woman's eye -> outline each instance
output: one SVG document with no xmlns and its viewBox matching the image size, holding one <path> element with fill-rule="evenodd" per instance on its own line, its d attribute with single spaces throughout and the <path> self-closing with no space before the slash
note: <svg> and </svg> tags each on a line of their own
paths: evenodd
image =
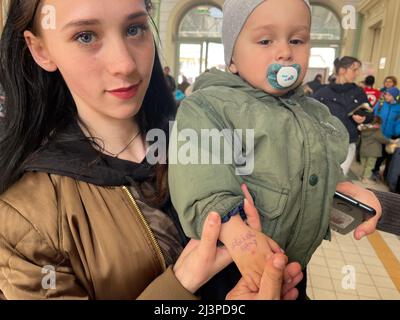
<svg viewBox="0 0 400 320">
<path fill-rule="evenodd" d="M 133 25 L 129 27 L 128 26 L 127 35 L 128 36 L 132 37 L 141 36 L 147 29 L 148 28 L 144 25 Z"/>
<path fill-rule="evenodd" d="M 85 45 L 91 44 L 95 39 L 95 37 L 93 33 L 89 32 L 83 32 L 79 34 L 78 35 L 76 38 L 77 41 Z"/>
<path fill-rule="evenodd" d="M 258 44 L 265 45 L 263 46 L 271 44 L 272 41 L 270 40 L 262 40 L 258 42 L 260 43 Z"/>
</svg>

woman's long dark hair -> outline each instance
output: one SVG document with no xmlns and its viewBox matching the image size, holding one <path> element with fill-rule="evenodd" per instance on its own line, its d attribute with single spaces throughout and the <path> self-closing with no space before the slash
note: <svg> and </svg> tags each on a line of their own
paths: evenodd
<svg viewBox="0 0 400 320">
<path fill-rule="evenodd" d="M 34 26 L 35 14 L 41 0 L 11 0 L 7 21 L 1 37 L 0 54 L 0 84 L 3 86 L 6 98 L 5 105 L 5 117 L 2 121 L 2 129 L 0 135 L 0 194 L 4 192 L 22 176 L 24 162 L 50 138 L 57 141 L 57 132 L 60 132 L 70 124 L 79 122 L 77 109 L 67 85 L 59 72 L 49 73 L 36 64 L 26 44 L 23 34 L 25 30 L 35 31 Z M 171 93 L 166 84 L 158 53 L 156 52 L 150 84 L 140 111 L 136 117 L 142 133 L 145 134 L 150 130 L 155 128 L 164 130 L 168 138 L 169 122 L 175 115 L 175 104 Z M 161 164 L 156 167 L 157 192 L 160 199 L 165 198 L 166 190 L 166 166 Z M 79 135 L 61 138 L 71 140 L 81 139 Z M 151 9 L 151 1 L 145 0 L 147 9 Z"/>
</svg>

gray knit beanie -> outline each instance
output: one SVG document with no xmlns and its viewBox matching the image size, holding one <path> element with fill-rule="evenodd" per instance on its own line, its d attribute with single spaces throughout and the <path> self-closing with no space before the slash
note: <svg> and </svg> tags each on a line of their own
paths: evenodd
<svg viewBox="0 0 400 320">
<path fill-rule="evenodd" d="M 231 61 L 234 49 L 237 39 L 247 20 L 254 10 L 263 2 L 268 0 L 225 0 L 223 8 L 223 16 L 222 37 L 222 41 L 224 46 L 225 56 L 225 62 L 228 67 L 231 63 Z M 311 8 L 308 0 L 304 0 L 307 5 Z"/>
</svg>

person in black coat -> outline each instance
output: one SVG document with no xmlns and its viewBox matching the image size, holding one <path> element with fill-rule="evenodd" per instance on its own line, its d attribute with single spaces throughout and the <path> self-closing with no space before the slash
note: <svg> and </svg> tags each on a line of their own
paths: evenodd
<svg viewBox="0 0 400 320">
<path fill-rule="evenodd" d="M 306 83 L 306 87 L 309 91 L 311 95 L 316 93 L 319 89 L 323 87 L 323 78 L 321 74 L 317 74 L 313 81 Z"/>
<path fill-rule="evenodd" d="M 358 134 L 357 126 L 367 121 L 372 121 L 373 117 L 372 110 L 367 96 L 362 88 L 358 87 L 354 82 L 359 74 L 362 64 L 359 60 L 353 57 L 346 57 L 335 60 L 335 66 L 336 82 L 328 85 L 318 90 L 312 97 L 328 106 L 332 114 L 340 119 L 347 129 L 350 137 L 350 143 L 348 156 L 346 160 L 342 165 L 343 172 L 347 175 L 354 160 L 359 133 Z M 358 110 L 361 109 L 368 109 L 372 113 L 370 114 Z"/>
<path fill-rule="evenodd" d="M 165 79 L 169 88 L 172 93 L 175 92 L 176 88 L 176 82 L 174 78 L 170 75 L 170 69 L 167 65 L 165 68 L 164 66 L 164 73 Z"/>
</svg>

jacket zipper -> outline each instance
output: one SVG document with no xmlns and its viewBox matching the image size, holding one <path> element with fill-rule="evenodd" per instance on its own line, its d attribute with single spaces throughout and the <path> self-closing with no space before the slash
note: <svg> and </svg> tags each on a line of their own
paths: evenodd
<svg viewBox="0 0 400 320">
<path fill-rule="evenodd" d="M 298 225 L 295 231 L 294 235 L 288 245 L 287 249 L 294 247 L 297 244 L 300 233 L 302 231 L 303 227 L 305 212 L 305 204 L 306 196 L 304 190 L 302 193 L 300 212 L 299 216 L 298 221 L 302 221 Z M 303 184 L 302 189 L 307 190 L 308 185 L 308 181 L 311 171 L 310 164 L 311 160 L 309 155 L 310 149 L 307 154 L 307 151 L 305 147 L 304 155 L 305 163 L 306 167 L 303 173 Z M 309 138 L 304 126 L 303 119 L 298 116 L 298 114 L 292 111 L 299 125 L 304 137 L 304 145 L 309 144 Z M 316 239 L 318 238 L 319 233 L 317 230 L 317 234 L 313 235 L 313 240 L 312 244 L 308 246 L 306 253 L 308 255 L 310 251 L 313 247 Z M 303 265 L 308 256 L 306 256 L 299 262 Z M 323 221 L 322 216 L 319 221 L 320 227 Z M 330 124 L 335 130 L 337 129 L 334 126 Z M 306 163 L 308 159 L 308 165 Z"/>
<path fill-rule="evenodd" d="M 158 259 L 163 270 L 164 272 L 166 269 L 166 263 L 160 247 L 148 223 L 147 222 L 136 201 L 128 188 L 124 186 L 122 188 L 127 195 L 133 207 L 140 219 L 145 229 L 146 230 L 153 245 L 157 254 Z"/>
<path fill-rule="evenodd" d="M 391 112 L 390 107 L 390 105 L 388 105 L 387 115 L 386 117 L 385 126 L 383 130 L 383 132 L 387 132 L 386 131 L 388 124 L 388 120 L 390 117 Z"/>
</svg>

